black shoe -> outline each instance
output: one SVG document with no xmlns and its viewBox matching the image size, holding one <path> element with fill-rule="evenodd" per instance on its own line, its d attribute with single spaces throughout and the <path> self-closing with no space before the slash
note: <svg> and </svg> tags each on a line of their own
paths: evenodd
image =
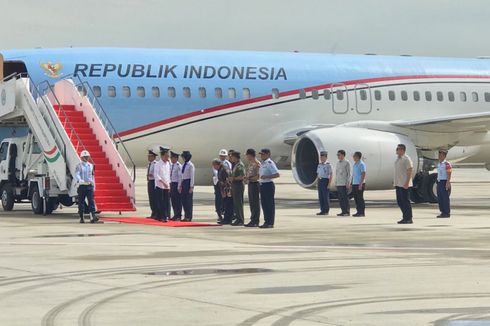
<svg viewBox="0 0 490 326">
<path fill-rule="evenodd" d="M 274 228 L 274 226 L 272 225 L 266 224 L 264 224 L 258 227 L 263 229 L 267 228 Z"/>
<path fill-rule="evenodd" d="M 181 221 L 181 217 L 177 217 L 175 216 L 170 219 L 172 221 Z"/>
<path fill-rule="evenodd" d="M 350 216 L 350 214 L 348 213 L 339 213 L 341 214 L 337 214 L 337 216 L 342 217 Z"/>
<path fill-rule="evenodd" d="M 168 221 L 167 219 L 161 219 L 160 222 L 165 223 L 169 222 Z"/>
<path fill-rule="evenodd" d="M 436 217 L 438 218 L 450 218 L 450 214 L 441 214 Z"/>
<path fill-rule="evenodd" d="M 355 213 L 357 214 L 351 215 L 354 217 L 365 217 L 365 214 Z"/>
<path fill-rule="evenodd" d="M 231 225 L 234 226 L 243 226 L 244 224 L 245 223 L 238 221 L 233 222 Z"/>
<path fill-rule="evenodd" d="M 228 225 L 232 224 L 232 223 L 228 221 L 222 220 L 223 221 L 219 221 L 218 224 L 223 225 Z"/>
<path fill-rule="evenodd" d="M 81 217 L 79 223 L 84 224 L 85 222 L 83 217 Z"/>
<path fill-rule="evenodd" d="M 193 221 L 189 218 L 185 218 L 180 221 L 184 222 L 189 222 Z"/>
<path fill-rule="evenodd" d="M 316 215 L 320 216 L 321 215 L 329 215 L 325 212 L 318 212 L 320 213 L 316 213 Z"/>
<path fill-rule="evenodd" d="M 403 219 L 399 221 L 398 220 L 397 224 L 413 224 L 413 222 L 410 218 L 410 220 Z"/>
<path fill-rule="evenodd" d="M 248 222 L 250 223 L 243 225 L 246 227 L 258 227 L 259 225 L 258 223 Z"/>
</svg>

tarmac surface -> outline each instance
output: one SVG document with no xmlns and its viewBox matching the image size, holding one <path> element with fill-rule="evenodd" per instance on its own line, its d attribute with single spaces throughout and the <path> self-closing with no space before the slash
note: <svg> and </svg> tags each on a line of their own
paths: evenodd
<svg viewBox="0 0 490 326">
<path fill-rule="evenodd" d="M 490 325 L 490 172 L 482 169 L 455 169 L 452 198 L 452 218 L 436 219 L 437 205 L 428 204 L 414 205 L 414 225 L 397 225 L 400 215 L 392 191 L 367 192 L 367 218 L 335 217 L 339 210 L 336 202 L 328 217 L 317 217 L 316 193 L 296 186 L 289 171 L 284 171 L 277 183 L 276 224 L 275 229 L 253 229 L 227 226 L 219 227 L 175 228 L 113 223 L 97 224 L 79 224 L 73 208 L 64 208 L 47 217 L 33 215 L 28 204 L 17 205 L 12 213 L 0 211 L 0 325 L 146 325 L 237 325 L 241 326 L 326 325 Z M 195 221 L 215 222 L 212 187 L 196 187 Z M 139 177 L 137 187 L 138 212 L 124 216 L 145 216 L 148 212 L 143 178 Z"/>
</svg>

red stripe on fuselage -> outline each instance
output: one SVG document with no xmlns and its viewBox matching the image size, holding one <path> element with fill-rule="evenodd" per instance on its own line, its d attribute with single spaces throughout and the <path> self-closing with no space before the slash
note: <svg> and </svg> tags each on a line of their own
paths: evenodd
<svg viewBox="0 0 490 326">
<path fill-rule="evenodd" d="M 272 99 L 272 94 L 259 97 L 240 101 L 200 110 L 177 116 L 158 121 L 135 128 L 120 132 L 118 136 L 122 137 L 139 132 L 178 121 L 183 120 L 197 116 L 228 109 Z M 363 84 L 380 82 L 405 80 L 414 79 L 436 79 L 434 78 L 445 79 L 490 79 L 490 76 L 480 75 L 414 75 L 412 76 L 401 76 L 383 77 L 337 82 L 304 88 L 306 92 L 341 86 L 348 86 L 356 84 Z M 280 97 L 295 95 L 299 93 L 298 89 L 294 90 L 281 92 Z"/>
<path fill-rule="evenodd" d="M 54 147 L 50 150 L 48 151 L 44 151 L 45 154 L 50 155 L 54 154 L 57 149 L 56 146 Z"/>
</svg>

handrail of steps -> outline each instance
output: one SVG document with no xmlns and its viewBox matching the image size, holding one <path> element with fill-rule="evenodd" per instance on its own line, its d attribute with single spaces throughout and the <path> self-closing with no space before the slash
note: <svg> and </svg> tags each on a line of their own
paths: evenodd
<svg viewBox="0 0 490 326">
<path fill-rule="evenodd" d="M 46 108 L 49 108 L 44 98 L 42 93 L 28 74 L 24 73 L 13 73 L 3 78 L 2 82 L 9 80 L 13 78 L 18 79 L 24 79 L 28 81 L 30 87 L 28 88 L 32 96 L 36 99 L 40 99 L 43 103 Z M 54 118 L 52 115 L 50 109 L 45 110 L 48 114 L 52 124 L 48 124 L 50 131 L 56 133 L 58 137 L 54 137 L 58 148 L 62 148 L 62 155 L 65 160 L 66 158 L 66 144 L 62 140 L 62 136 L 58 129 L 50 127 L 53 125 L 55 125 Z M 40 111 L 41 115 L 45 118 L 46 117 L 42 110 Z"/>
<path fill-rule="evenodd" d="M 52 94 L 58 106 L 58 110 L 63 114 L 64 120 L 65 121 L 61 121 L 61 116 L 59 119 L 63 126 L 67 125 L 70 130 L 69 138 L 71 139 L 72 136 L 75 136 L 79 147 L 75 148 L 76 152 L 79 153 L 86 148 L 72 124 L 61 103 L 53 90 L 53 86 L 48 82 L 50 81 L 45 80 L 37 85 L 38 91 L 40 94 L 47 95 L 48 90 Z M 44 90 L 44 94 L 40 89 L 42 84 L 46 84 L 46 88 L 42 90 Z"/>
<path fill-rule="evenodd" d="M 80 79 L 80 77 L 72 74 L 73 75 L 67 75 L 62 79 L 77 79 L 79 82 L 75 85 L 80 91 L 80 89 L 84 91 L 84 94 L 81 94 L 88 98 L 94 108 L 95 112 L 101 121 L 103 126 L 111 137 L 113 142 L 117 149 L 119 149 L 119 144 L 121 145 L 124 152 L 132 168 L 132 181 L 135 182 L 136 178 L 136 165 L 132 158 L 123 141 L 116 130 L 108 116 L 89 83 Z"/>
</svg>

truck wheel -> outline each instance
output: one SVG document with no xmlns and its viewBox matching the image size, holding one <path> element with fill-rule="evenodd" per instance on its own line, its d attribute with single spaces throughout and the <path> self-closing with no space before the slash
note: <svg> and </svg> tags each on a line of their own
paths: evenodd
<svg viewBox="0 0 490 326">
<path fill-rule="evenodd" d="M 67 207 L 69 207 L 73 206 L 74 202 L 72 198 L 73 197 L 71 197 L 67 195 L 60 195 L 59 198 L 59 203 L 64 206 Z"/>
<path fill-rule="evenodd" d="M 58 198 L 49 198 L 47 203 L 46 214 L 52 214 L 52 212 L 58 208 L 59 204 Z"/>
<path fill-rule="evenodd" d="M 14 193 L 13 189 L 10 184 L 5 184 L 2 188 L 1 192 L 1 196 L 2 206 L 4 211 L 12 211 L 12 210 L 14 206 Z"/>
<path fill-rule="evenodd" d="M 33 190 L 31 198 L 31 205 L 33 213 L 38 215 L 43 214 L 44 205 L 43 200 L 40 195 L 39 192 L 40 191 L 36 189 L 34 190 Z"/>
<path fill-rule="evenodd" d="M 428 176 L 427 189 L 427 201 L 430 203 L 436 203 L 438 202 L 437 191 L 437 173 L 433 173 Z"/>
</svg>

